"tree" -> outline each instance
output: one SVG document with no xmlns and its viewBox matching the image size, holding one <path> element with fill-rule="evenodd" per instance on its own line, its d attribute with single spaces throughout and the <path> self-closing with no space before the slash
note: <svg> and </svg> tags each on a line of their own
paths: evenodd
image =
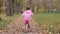
<svg viewBox="0 0 60 34">
<path fill-rule="evenodd" d="M 53 6 L 53 11 L 56 12 L 59 10 L 57 9 L 59 4 L 58 5 L 58 0 L 53 0 L 53 4 L 52 2 Z"/>
<path fill-rule="evenodd" d="M 11 5 L 11 14 L 14 15 L 14 0 L 12 0 L 10 1 Z"/>
<path fill-rule="evenodd" d="M 37 12 L 38 13 L 39 12 L 40 4 L 40 0 L 36 0 Z"/>
<path fill-rule="evenodd" d="M 6 15 L 8 16 L 12 16 L 11 11 L 11 5 L 10 1 L 12 0 L 6 0 Z"/>
<path fill-rule="evenodd" d="M 6 14 L 7 16 L 11 16 L 14 15 L 14 0 L 6 0 Z"/>
<path fill-rule="evenodd" d="M 33 12 L 34 12 L 34 5 L 32 1 L 33 0 L 29 0 L 29 4 Z"/>
<path fill-rule="evenodd" d="M 0 1 L 0 14 L 1 12 L 2 3 L 1 0 Z M 0 15 L 0 20 L 2 20 L 1 17 Z"/>
<path fill-rule="evenodd" d="M 16 9 L 15 13 L 18 14 L 20 13 L 20 7 L 21 9 L 20 4 L 17 0 L 15 6 L 16 8 Z"/>
<path fill-rule="evenodd" d="M 47 3 L 47 10 L 48 12 L 53 11 L 52 7 L 53 9 L 53 2 L 52 4 L 53 0 L 48 0 Z"/>
<path fill-rule="evenodd" d="M 59 6 L 59 12 L 60 10 L 60 0 L 57 1 L 59 1 L 58 4 L 59 2 L 57 9 Z"/>
<path fill-rule="evenodd" d="M 57 12 L 60 12 L 60 0 L 57 0 Z"/>
<path fill-rule="evenodd" d="M 15 0 L 15 13 L 17 14 L 22 13 L 22 9 L 24 5 L 23 2 L 23 0 Z"/>
<path fill-rule="evenodd" d="M 1 12 L 2 3 L 1 0 L 0 1 L 0 14 Z"/>
</svg>

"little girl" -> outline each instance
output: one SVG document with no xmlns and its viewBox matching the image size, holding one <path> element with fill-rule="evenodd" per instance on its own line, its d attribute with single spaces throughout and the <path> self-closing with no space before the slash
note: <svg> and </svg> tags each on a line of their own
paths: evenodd
<svg viewBox="0 0 60 34">
<path fill-rule="evenodd" d="M 30 27 L 29 23 L 32 18 L 33 14 L 33 13 L 28 6 L 25 11 L 24 11 L 22 15 L 24 18 L 24 23 L 25 25 L 28 24 L 28 28 L 30 28 Z"/>
</svg>

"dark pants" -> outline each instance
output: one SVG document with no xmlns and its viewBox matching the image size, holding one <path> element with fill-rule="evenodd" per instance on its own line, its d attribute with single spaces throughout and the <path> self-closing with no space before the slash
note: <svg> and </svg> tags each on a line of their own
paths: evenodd
<svg viewBox="0 0 60 34">
<path fill-rule="evenodd" d="M 25 25 L 28 24 L 28 28 L 30 28 L 29 21 L 30 20 L 25 20 Z"/>
</svg>

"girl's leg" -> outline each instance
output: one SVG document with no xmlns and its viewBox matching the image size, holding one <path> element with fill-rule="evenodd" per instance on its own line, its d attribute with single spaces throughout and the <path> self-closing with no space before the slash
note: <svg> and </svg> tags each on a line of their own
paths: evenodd
<svg viewBox="0 0 60 34">
<path fill-rule="evenodd" d="M 25 20 L 25 25 L 28 24 L 28 28 L 30 28 L 29 21 L 30 20 Z"/>
</svg>

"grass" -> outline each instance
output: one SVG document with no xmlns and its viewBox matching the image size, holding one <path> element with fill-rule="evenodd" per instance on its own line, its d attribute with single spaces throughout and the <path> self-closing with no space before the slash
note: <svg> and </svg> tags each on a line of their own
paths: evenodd
<svg viewBox="0 0 60 34">
<path fill-rule="evenodd" d="M 35 19 L 40 25 L 41 26 L 47 31 L 53 33 L 57 34 L 58 33 L 60 32 L 60 13 L 33 13 L 35 14 L 34 17 Z"/>
<path fill-rule="evenodd" d="M 0 30 L 3 30 L 7 24 L 8 24 L 14 20 L 16 18 L 20 17 L 20 14 L 8 17 L 4 14 L 0 14 L 0 16 L 2 19 L 0 22 Z"/>
<path fill-rule="evenodd" d="M 34 18 L 39 24 L 39 25 L 43 27 L 46 31 L 51 32 L 56 34 L 60 32 L 60 13 L 34 13 Z M 0 15 L 2 19 L 2 21 L 0 21 L 0 30 L 3 30 L 6 25 L 10 23 L 16 18 L 17 18 L 22 14 L 15 15 L 10 17 L 6 17 L 5 14 L 0 14 Z"/>
</svg>

